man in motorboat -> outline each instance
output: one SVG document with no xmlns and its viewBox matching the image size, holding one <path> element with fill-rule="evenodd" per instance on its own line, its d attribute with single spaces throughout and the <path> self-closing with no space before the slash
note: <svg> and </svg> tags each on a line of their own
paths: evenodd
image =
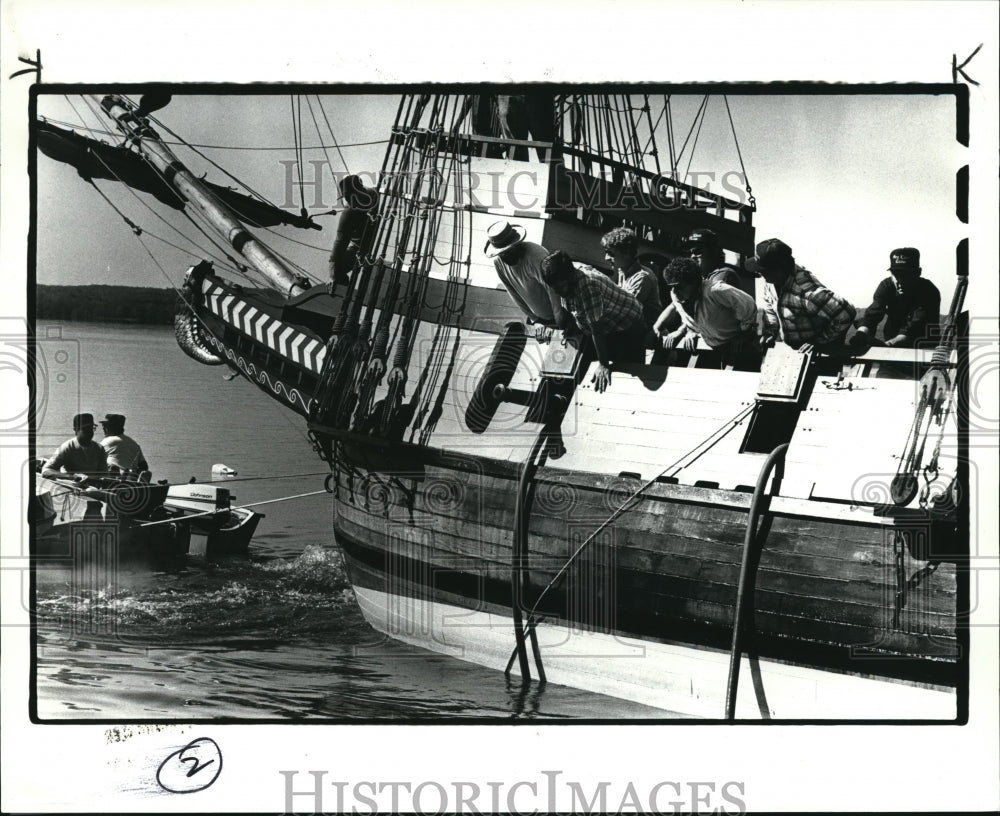
<svg viewBox="0 0 1000 816">
<path fill-rule="evenodd" d="M 852 304 L 822 284 L 811 272 L 795 263 L 791 247 L 776 237 L 757 243 L 755 257 L 746 261 L 745 269 L 765 279 L 762 342 L 768 345 L 780 340 L 792 348 L 804 353 L 814 349 L 827 353 L 843 352 L 846 333 L 853 323 L 856 311 Z"/>
<path fill-rule="evenodd" d="M 74 416 L 73 421 L 74 436 L 60 445 L 55 452 L 42 466 L 41 476 L 52 479 L 69 479 L 82 484 L 92 477 L 107 476 L 108 468 L 107 454 L 103 446 L 94 440 L 94 435 L 97 424 L 92 413 L 82 413 Z"/>
<path fill-rule="evenodd" d="M 546 285 L 542 277 L 542 262 L 550 252 L 540 244 L 525 240 L 526 232 L 522 226 L 501 219 L 489 226 L 484 254 L 493 261 L 496 272 L 512 300 L 524 314 L 529 325 L 535 325 L 535 338 L 541 342 L 550 339 L 553 328 L 567 328 L 572 326 L 572 318 L 564 307 L 558 294 Z"/>
<path fill-rule="evenodd" d="M 681 319 L 681 327 L 669 332 L 666 326 L 667 309 L 656 323 L 655 331 L 662 339 L 663 347 L 669 349 L 680 348 L 693 352 L 697 347 L 699 339 L 705 346 L 721 355 L 720 363 L 723 367 L 730 365 L 743 370 L 756 370 L 759 365 L 759 349 L 757 333 L 757 306 L 753 298 L 741 289 L 713 277 L 705 278 L 699 264 L 691 258 L 675 258 L 665 269 L 663 275 L 666 285 L 670 287 L 672 306 Z"/>
<path fill-rule="evenodd" d="M 144 472 L 148 473 L 149 466 L 138 443 L 124 432 L 126 416 L 109 412 L 101 422 L 104 436 L 100 443 L 107 453 L 108 468 L 115 468 L 125 477 L 137 478 Z"/>
<path fill-rule="evenodd" d="M 582 332 L 590 336 L 599 365 L 591 381 L 598 392 L 603 392 L 611 384 L 611 363 L 644 363 L 646 330 L 641 306 L 634 296 L 619 287 L 600 271 L 584 265 L 577 267 L 565 251 L 558 251 L 547 256 L 542 263 L 542 280 L 560 296 Z"/>
<path fill-rule="evenodd" d="M 647 329 L 651 329 L 662 310 L 658 280 L 654 271 L 641 263 L 638 258 L 638 239 L 634 231 L 625 227 L 618 227 L 605 234 L 601 239 L 601 245 L 605 252 L 605 258 L 612 266 L 616 272 L 618 285 L 634 296 L 642 306 L 644 319 Z"/>
<path fill-rule="evenodd" d="M 889 276 L 880 281 L 874 292 L 872 302 L 858 322 L 857 332 L 851 339 L 851 345 L 865 350 L 873 345 L 908 348 L 913 347 L 920 339 L 931 339 L 939 323 L 941 300 L 940 292 L 934 284 L 921 276 L 920 255 L 918 248 L 904 247 L 893 250 L 890 254 Z M 883 341 L 876 337 L 876 331 L 884 317 Z"/>
</svg>

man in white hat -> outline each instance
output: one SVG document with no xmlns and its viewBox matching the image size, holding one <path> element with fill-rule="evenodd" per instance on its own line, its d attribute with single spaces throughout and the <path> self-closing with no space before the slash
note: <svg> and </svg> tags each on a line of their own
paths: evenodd
<svg viewBox="0 0 1000 816">
<path fill-rule="evenodd" d="M 565 328 L 572 325 L 572 318 L 564 307 L 558 294 L 544 283 L 542 276 L 542 262 L 549 253 L 543 246 L 525 240 L 525 231 L 522 226 L 499 220 L 489 227 L 484 251 L 487 257 L 493 259 L 496 272 L 511 298 L 524 314 L 528 323 L 536 325 L 536 338 L 542 340 L 550 337 L 552 328 Z"/>
</svg>

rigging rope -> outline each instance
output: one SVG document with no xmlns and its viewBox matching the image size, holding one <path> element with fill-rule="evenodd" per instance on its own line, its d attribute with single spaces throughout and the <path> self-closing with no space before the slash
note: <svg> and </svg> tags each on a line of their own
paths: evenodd
<svg viewBox="0 0 1000 816">
<path fill-rule="evenodd" d="M 304 160 L 300 147 L 301 119 L 301 97 L 298 97 L 298 119 L 296 119 L 296 101 L 297 97 L 293 96 L 290 99 L 292 107 L 292 117 L 293 137 L 295 148 L 295 156 L 296 166 L 299 182 L 298 181 L 301 208 L 301 212 L 304 217 L 307 213 L 304 200 L 304 187 L 302 175 L 302 167 Z"/>
<path fill-rule="evenodd" d="M 231 151 L 248 151 L 252 152 L 279 151 L 286 152 L 291 148 L 287 145 L 271 146 L 249 146 L 204 144 L 185 141 L 159 120 L 148 114 L 149 118 L 177 139 L 176 141 L 161 139 L 162 144 L 169 146 L 181 146 L 192 148 Z M 39 114 L 38 120 L 85 131 L 89 133 L 115 137 L 120 137 L 120 133 L 101 127 L 91 127 Z M 380 140 L 345 143 L 306 145 L 301 148 L 305 151 L 320 150 L 333 147 L 338 149 L 355 147 L 374 146 L 389 143 L 387 139 Z M 208 157 L 203 156 L 208 161 L 212 161 Z"/>
<path fill-rule="evenodd" d="M 756 213 L 756 200 L 752 192 L 742 155 L 737 135 L 736 134 L 734 121 L 730 109 L 727 96 L 723 95 L 724 100 L 729 121 L 742 171 L 744 184 L 748 195 L 748 203 L 752 210 Z"/>
<path fill-rule="evenodd" d="M 677 171 L 677 161 L 676 148 L 672 110 L 670 99 L 670 95 L 664 95 L 664 109 L 665 123 L 667 128 L 669 156 L 670 160 L 671 175 L 676 181 Z"/>
<path fill-rule="evenodd" d="M 349 173 L 350 169 L 334 133 L 324 107 L 322 103 L 322 99 L 317 94 L 316 100 L 324 119 L 339 156 L 345 170 Z M 323 149 L 328 165 L 332 166 L 326 153 L 326 148 L 324 145 Z M 320 136 L 319 129 L 317 124 L 317 135 Z M 310 112 L 312 112 L 312 108 L 310 103 Z"/>
<path fill-rule="evenodd" d="M 701 130 L 706 118 L 709 97 L 706 93 L 704 100 L 697 122 L 697 129 L 691 147 L 691 151 L 686 169 L 684 178 L 687 179 L 690 175 L 690 170 L 698 140 L 700 136 Z"/>
<path fill-rule="evenodd" d="M 707 106 L 708 98 L 706 94 L 702 100 L 696 113 L 684 142 L 680 150 L 678 151 L 676 159 L 678 163 L 687 147 L 687 145 Z"/>
</svg>

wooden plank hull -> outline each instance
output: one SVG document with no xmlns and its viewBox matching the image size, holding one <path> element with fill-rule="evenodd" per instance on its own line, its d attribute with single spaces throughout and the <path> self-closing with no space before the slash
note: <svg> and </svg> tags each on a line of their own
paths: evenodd
<svg viewBox="0 0 1000 816">
<path fill-rule="evenodd" d="M 800 516 L 800 509 L 778 504 L 763 546 L 754 596 L 751 650 L 757 658 L 783 668 L 779 674 L 808 669 L 815 682 L 823 671 L 841 685 L 845 677 L 931 689 L 950 698 L 949 718 L 954 716 L 957 651 L 955 635 L 955 565 L 941 566 L 894 623 L 892 616 L 896 557 L 891 526 L 872 516 L 853 522 Z M 402 623 L 394 609 L 409 609 L 416 617 L 405 624 L 409 632 L 443 615 L 450 616 L 447 633 L 424 630 L 423 646 L 460 643 L 462 656 L 477 655 L 482 625 L 505 641 L 504 666 L 514 647 L 511 601 L 511 548 L 516 484 L 513 478 L 428 467 L 420 480 L 393 486 L 338 482 L 336 532 L 360 600 L 368 604 L 370 623 L 381 631 Z M 671 654 L 686 649 L 724 657 L 731 638 L 748 496 L 732 493 L 725 497 L 731 505 L 704 504 L 706 491 L 658 485 L 649 497 L 586 547 L 538 607 L 547 627 L 570 639 L 581 632 L 603 643 L 658 644 Z M 530 519 L 525 614 L 578 547 L 614 511 L 598 482 L 552 474 L 537 478 L 539 495 L 549 489 L 549 499 L 536 498 Z M 862 717 L 867 709 L 817 706 L 807 711 L 802 700 L 785 705 L 781 691 L 768 696 L 768 715 L 819 718 Z M 680 708 L 674 699 L 670 709 L 714 717 L 698 704 Z M 550 497 L 557 490 L 574 498 L 557 507 Z M 887 716 L 931 716 L 909 707 Z M 618 679 L 627 686 L 637 654 Z M 542 648 L 542 660 L 549 678 L 549 650 Z"/>
</svg>

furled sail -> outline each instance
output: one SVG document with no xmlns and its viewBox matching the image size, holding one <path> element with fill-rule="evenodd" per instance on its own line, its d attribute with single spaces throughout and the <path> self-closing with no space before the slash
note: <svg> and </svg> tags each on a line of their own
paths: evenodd
<svg viewBox="0 0 1000 816">
<path fill-rule="evenodd" d="M 43 121 L 37 124 L 38 147 L 46 155 L 58 161 L 74 166 L 81 177 L 87 180 L 104 179 L 122 182 L 137 190 L 149 193 L 165 204 L 179 210 L 184 209 L 184 201 L 173 189 L 142 157 L 127 149 L 92 139 Z M 204 181 L 204 185 L 246 223 L 260 227 L 287 225 L 305 229 L 322 229 L 311 218 L 290 212 L 227 187 Z"/>
</svg>

